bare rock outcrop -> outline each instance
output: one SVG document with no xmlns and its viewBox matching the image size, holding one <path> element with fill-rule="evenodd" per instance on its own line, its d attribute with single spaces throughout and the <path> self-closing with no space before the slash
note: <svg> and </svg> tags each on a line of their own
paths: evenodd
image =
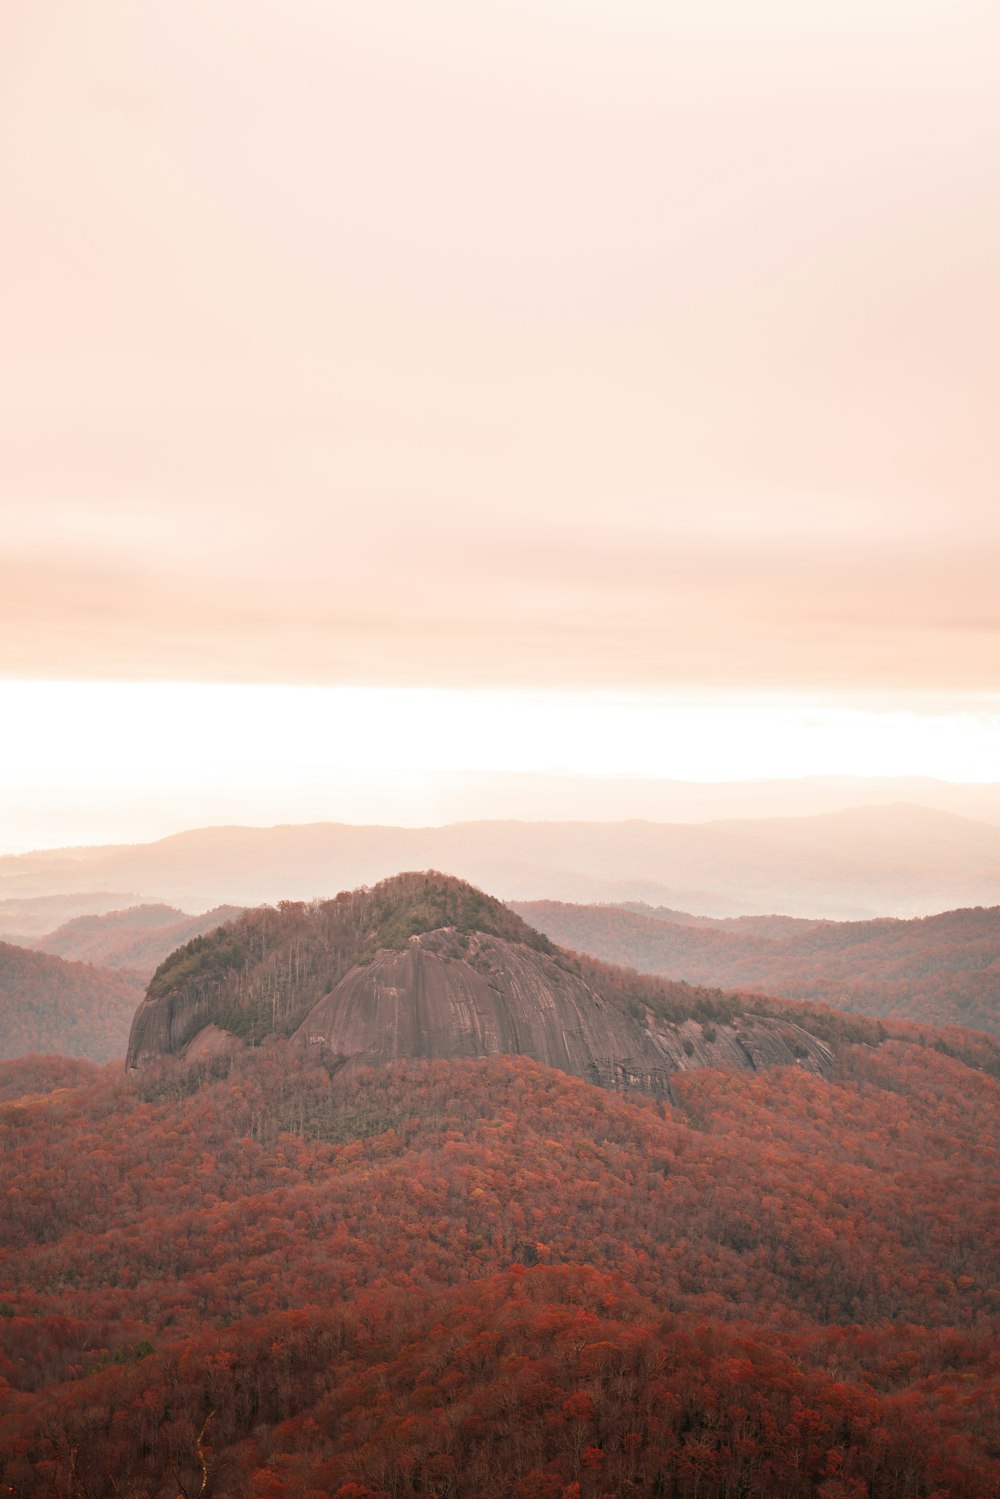
<svg viewBox="0 0 1000 1499">
<path fill-rule="evenodd" d="M 405 1057 L 477 1057 L 519 1053 L 569 1073 L 585 1077 L 597 1058 L 614 1067 L 645 1049 L 641 1025 L 610 1005 L 553 959 L 507 940 L 478 934 L 469 940 L 467 953 L 460 957 L 442 950 L 441 933 L 412 937 L 404 950 L 380 952 L 370 964 L 355 967 L 310 1012 L 296 1034 L 297 1038 L 357 1061 L 375 1065 Z"/>
<path fill-rule="evenodd" d="M 133 1023 L 128 1065 L 139 1069 L 159 1056 L 204 1059 L 276 1034 L 292 1037 L 294 1048 L 320 1049 L 335 1066 L 348 1069 L 389 1064 L 401 1058 L 448 1058 L 520 1055 L 603 1086 L 669 1095 L 671 1075 L 688 1068 L 708 1066 L 742 1070 L 792 1064 L 822 1073 L 834 1060 L 826 1043 L 781 1014 L 744 1013 L 710 992 L 667 983 L 644 999 L 632 992 L 637 975 L 594 965 L 552 945 L 501 904 L 447 875 L 403 875 L 331 902 L 258 909 L 179 950 L 158 970 Z"/>
<path fill-rule="evenodd" d="M 775 1065 L 801 1065 L 819 1073 L 831 1066 L 833 1054 L 823 1042 L 790 1021 L 765 1017 L 740 1017 L 735 1024 L 705 1025 L 694 1019 L 676 1025 L 646 1011 L 638 1017 L 613 1005 L 557 960 L 506 940 L 477 934 L 462 954 L 449 950 L 448 931 L 412 937 L 404 950 L 380 952 L 371 963 L 356 966 L 312 1008 L 294 1035 L 299 1044 L 326 1049 L 350 1068 L 381 1065 L 404 1057 L 441 1058 L 517 1054 L 608 1087 L 669 1094 L 669 1075 L 685 1068 L 712 1066 L 745 1071 Z"/>
</svg>

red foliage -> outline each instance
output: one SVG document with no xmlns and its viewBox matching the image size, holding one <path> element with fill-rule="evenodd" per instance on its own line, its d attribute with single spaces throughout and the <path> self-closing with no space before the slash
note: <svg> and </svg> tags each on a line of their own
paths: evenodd
<svg viewBox="0 0 1000 1499">
<path fill-rule="evenodd" d="M 104 1061 L 124 1055 L 131 1019 L 142 996 L 142 983 L 137 975 L 103 969 L 0 942 L 0 1058 L 12 1058 L 41 1052 Z"/>
<path fill-rule="evenodd" d="M 343 1499 L 552 1494 L 555 1499 L 632 1495 L 716 1499 L 727 1495 L 985 1499 L 996 1492 L 1000 1226 L 997 1082 L 933 1048 L 896 1041 L 850 1049 L 831 1080 L 791 1067 L 757 1075 L 695 1070 L 676 1078 L 677 1108 L 607 1093 L 522 1059 L 397 1065 L 341 1083 L 278 1042 L 219 1064 L 201 1080 L 165 1066 L 142 1094 L 110 1075 L 0 1110 L 4 1214 L 0 1234 L 0 1479 L 21 1496 L 198 1493 L 204 1456 L 207 1496 L 338 1495 Z"/>
<path fill-rule="evenodd" d="M 57 1055 L 35 1055 L 26 1056 L 0 1064 L 0 1103 L 20 1099 L 26 1095 L 50 1092 L 58 1088 L 73 1087 L 94 1081 L 100 1076 L 102 1070 L 99 1065 L 82 1058 L 73 1058 Z"/>
</svg>

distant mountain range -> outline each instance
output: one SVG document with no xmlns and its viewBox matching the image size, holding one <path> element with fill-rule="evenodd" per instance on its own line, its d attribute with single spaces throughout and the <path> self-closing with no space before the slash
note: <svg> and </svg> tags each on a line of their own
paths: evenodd
<svg viewBox="0 0 1000 1499">
<path fill-rule="evenodd" d="M 146 842 L 194 827 L 240 824 L 247 817 L 259 825 L 330 823 L 426 828 L 486 820 L 618 822 L 636 820 L 688 824 L 712 821 L 815 816 L 857 808 L 907 803 L 1000 826 L 1000 781 L 959 784 L 926 777 L 818 776 L 747 781 L 691 782 L 644 776 L 606 776 L 567 772 L 417 772 L 405 775 L 373 767 L 369 772 L 333 772 L 284 788 L 281 795 L 249 803 L 221 788 L 191 796 L 182 822 L 175 807 L 160 805 L 151 795 L 123 807 L 25 806 L 13 787 L 0 788 L 0 856 L 27 853 L 40 846 L 37 829 L 63 827 L 62 846 L 94 843 Z"/>
<path fill-rule="evenodd" d="M 97 915 L 134 906 L 138 899 L 135 893 L 96 891 L 0 898 L 0 939 L 31 946 L 33 939 L 49 933 L 63 923 L 80 915 Z"/>
<path fill-rule="evenodd" d="M 77 896 L 84 905 L 88 891 L 126 890 L 141 893 L 130 900 L 166 901 L 190 911 L 225 903 L 244 906 L 287 898 L 327 897 L 342 889 L 376 882 L 404 868 L 437 868 L 495 892 L 506 900 L 550 899 L 586 903 L 639 901 L 718 916 L 781 912 L 798 917 L 842 919 L 923 915 L 947 909 L 1000 903 L 1000 827 L 923 806 L 899 804 L 856 808 L 812 816 L 688 823 L 626 822 L 468 822 L 424 829 L 323 823 L 266 828 L 228 827 L 198 829 L 146 844 L 50 850 L 0 859 L 0 918 L 17 900 Z M 9 931 L 27 930 L 8 913 Z"/>
<path fill-rule="evenodd" d="M 52 932 L 24 941 L 23 945 L 69 960 L 96 964 L 113 969 L 129 969 L 148 978 L 163 959 L 187 941 L 240 915 L 242 907 L 219 906 L 204 914 L 191 916 L 176 908 L 162 904 L 145 904 L 100 915 L 75 917 Z"/>
<path fill-rule="evenodd" d="M 902 1017 L 935 1025 L 961 1025 L 1000 1034 L 1000 907 L 955 910 L 922 919 L 836 922 L 767 917 L 716 920 L 658 908 L 527 902 L 513 905 L 526 921 L 562 946 L 649 974 L 796 999 L 819 1001 L 834 1008 L 873 1016 Z"/>
<path fill-rule="evenodd" d="M 50 1053 L 102 1061 L 123 1055 L 131 1021 L 149 978 L 162 959 L 194 937 L 240 914 L 239 908 L 223 907 L 196 917 L 163 905 L 147 905 L 100 915 L 75 917 L 48 935 L 22 937 L 19 944 L 0 941 L 0 1058 Z"/>
</svg>

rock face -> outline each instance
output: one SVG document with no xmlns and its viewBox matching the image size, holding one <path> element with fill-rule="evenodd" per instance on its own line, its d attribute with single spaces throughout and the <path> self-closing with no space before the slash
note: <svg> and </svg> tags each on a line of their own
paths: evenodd
<svg viewBox="0 0 1000 1499">
<path fill-rule="evenodd" d="M 526 1055 L 561 1070 L 584 1077 L 597 1058 L 615 1067 L 644 1049 L 641 1028 L 628 1016 L 614 1009 L 551 958 L 504 939 L 478 934 L 470 939 L 465 956 L 449 955 L 446 945 L 450 932 L 413 936 L 402 951 L 383 951 L 371 964 L 355 967 L 313 1007 L 295 1037 L 360 1063 L 378 1064 L 404 1057 L 481 1057 L 501 1053 Z"/>
<path fill-rule="evenodd" d="M 163 1056 L 194 1057 L 207 1054 L 206 1047 L 199 1045 L 199 1038 L 204 1037 L 211 1043 L 217 1036 L 228 1035 L 234 1041 L 239 1040 L 232 1033 L 216 1025 L 196 995 L 176 993 L 160 997 L 150 996 L 149 991 L 137 1010 L 132 1021 L 126 1062 L 127 1070 L 134 1071 Z"/>
<path fill-rule="evenodd" d="M 549 944 L 504 907 L 455 880 L 435 875 L 408 875 L 320 906 L 253 912 L 175 955 L 158 972 L 133 1024 L 128 1063 L 134 1069 L 163 1054 L 201 1059 L 276 1032 L 291 1036 L 294 1048 L 322 1051 L 333 1065 L 351 1070 L 407 1058 L 451 1058 L 517 1054 L 602 1085 L 669 1095 L 671 1074 L 692 1066 L 746 1069 L 792 1063 L 820 1073 L 834 1060 L 827 1044 L 785 1017 L 742 1013 L 719 1023 L 705 1022 L 705 992 L 671 985 L 671 1018 L 650 1004 L 624 998 L 628 974 L 596 968 Z"/>
<path fill-rule="evenodd" d="M 380 953 L 372 963 L 355 967 L 313 1007 L 294 1035 L 298 1043 L 327 1050 L 349 1067 L 380 1065 L 404 1057 L 439 1058 L 519 1054 L 607 1087 L 669 1093 L 669 1074 L 689 1067 L 716 1066 L 744 1070 L 780 1064 L 798 1064 L 822 1072 L 833 1062 L 827 1045 L 791 1022 L 765 1017 L 741 1017 L 735 1025 L 703 1025 L 693 1018 L 676 1025 L 647 1012 L 640 1019 L 616 1007 L 555 960 L 505 940 L 476 935 L 462 958 L 441 949 L 448 932 L 412 937 L 404 951 Z"/>
</svg>

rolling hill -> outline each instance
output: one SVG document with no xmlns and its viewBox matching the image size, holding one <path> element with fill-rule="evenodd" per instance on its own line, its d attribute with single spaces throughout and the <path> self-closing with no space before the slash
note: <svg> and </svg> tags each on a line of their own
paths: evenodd
<svg viewBox="0 0 1000 1499">
<path fill-rule="evenodd" d="M 45 934 L 66 921 L 81 915 L 102 914 L 134 903 L 134 898 L 126 894 L 118 894 L 105 891 L 81 891 L 73 893 L 58 893 L 47 895 L 22 897 L 12 896 L 0 899 L 0 940 L 12 941 L 21 945 L 31 945 L 33 938 Z"/>
<path fill-rule="evenodd" d="M 526 902 L 513 905 L 525 919 L 563 946 L 648 973 L 740 990 L 760 990 L 768 994 L 818 1001 L 836 1008 L 876 1016 L 896 1016 L 938 1025 L 958 1024 L 1000 1033 L 1000 907 L 964 909 L 913 920 L 886 919 L 863 922 L 810 922 L 781 917 L 714 920 L 640 907 L 580 906 L 551 902 Z"/>
<path fill-rule="evenodd" d="M 145 899 L 167 900 L 188 910 L 330 896 L 339 890 L 377 882 L 403 868 L 439 868 L 509 899 L 618 902 L 635 900 L 721 916 L 782 911 L 794 916 L 839 919 L 922 915 L 954 907 L 1000 902 L 1000 828 L 945 812 L 903 805 L 861 808 L 816 816 L 693 824 L 509 822 L 463 823 L 434 828 L 364 827 L 326 823 L 268 828 L 209 828 L 183 833 L 150 844 L 47 851 L 0 859 L 0 898 L 22 898 L 109 888 L 141 890 Z"/>
<path fill-rule="evenodd" d="M 54 930 L 25 942 L 26 946 L 70 960 L 87 962 L 110 968 L 128 968 L 147 978 L 168 954 L 189 940 L 238 916 L 242 908 L 222 905 L 201 915 L 191 916 L 176 908 L 161 904 L 146 904 L 97 915 L 79 915 Z"/>
<path fill-rule="evenodd" d="M 123 1055 L 129 1024 L 143 992 L 142 978 L 134 973 L 104 969 L 0 942 L 0 1057 L 11 1058 L 31 1053 L 52 1053 L 101 1061 Z"/>
</svg>

